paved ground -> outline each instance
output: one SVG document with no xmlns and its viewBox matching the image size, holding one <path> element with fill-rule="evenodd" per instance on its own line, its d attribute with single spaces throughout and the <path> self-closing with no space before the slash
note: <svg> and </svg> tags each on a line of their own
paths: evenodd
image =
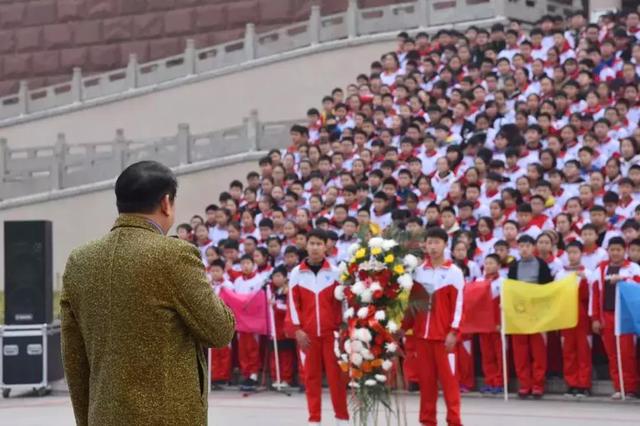
<svg viewBox="0 0 640 426">
<path fill-rule="evenodd" d="M 584 402 L 564 401 L 560 400 L 530 401 L 511 400 L 507 403 L 499 399 L 473 397 L 465 397 L 463 401 L 463 420 L 466 426 L 587 426 L 636 425 L 640 424 L 640 404 L 636 402 L 611 402 L 601 399 Z M 243 398 L 239 393 L 232 391 L 211 393 L 209 400 L 210 409 L 209 414 L 209 425 L 258 426 L 306 426 L 306 414 L 304 395 L 295 393 L 290 397 L 273 393 L 262 393 Z M 0 425 L 23 426 L 67 426 L 73 424 L 72 410 L 67 394 L 57 394 L 41 398 L 26 396 L 18 396 L 0 401 Z M 409 426 L 417 425 L 418 399 L 416 395 L 407 395 L 406 402 Z M 323 409 L 324 425 L 334 425 L 328 395 L 325 395 Z M 444 425 L 444 406 L 440 402 L 439 409 L 440 424 Z"/>
</svg>

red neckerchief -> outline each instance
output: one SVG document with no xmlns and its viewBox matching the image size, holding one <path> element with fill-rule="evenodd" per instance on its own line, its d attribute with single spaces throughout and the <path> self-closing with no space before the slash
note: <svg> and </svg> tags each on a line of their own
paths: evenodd
<svg viewBox="0 0 640 426">
<path fill-rule="evenodd" d="M 430 259 L 427 255 L 424 262 L 422 266 L 426 269 L 435 269 Z M 446 268 L 447 269 L 452 266 L 453 262 L 450 260 L 446 260 L 438 267 L 442 268 Z"/>
<path fill-rule="evenodd" d="M 247 280 L 251 279 L 255 277 L 257 273 L 258 272 L 254 271 L 249 274 L 246 274 L 242 273 L 241 277 L 246 280 Z"/>
<path fill-rule="evenodd" d="M 486 274 L 484 277 L 484 279 L 491 282 L 499 278 L 500 276 L 500 275 L 496 273 L 497 274 Z"/>
<path fill-rule="evenodd" d="M 495 196 L 496 195 L 500 192 L 497 188 L 496 190 L 487 190 L 485 195 L 490 198 Z"/>
<path fill-rule="evenodd" d="M 203 247 L 210 244 L 212 242 L 211 240 L 207 238 L 204 243 L 205 244 L 201 244 L 201 246 L 199 243 L 199 247 Z"/>
<path fill-rule="evenodd" d="M 629 206 L 631 202 L 635 201 L 634 200 L 633 197 L 628 197 L 628 200 L 626 201 L 620 200 L 620 206 L 624 207 L 625 208 Z"/>
<path fill-rule="evenodd" d="M 479 235 L 478 238 L 481 242 L 487 242 L 493 239 L 493 234 L 494 233 L 490 232 L 485 236 Z"/>
<path fill-rule="evenodd" d="M 271 265 L 267 264 L 260 266 L 257 267 L 257 272 L 261 272 L 260 273 L 267 271 L 271 269 Z"/>
</svg>

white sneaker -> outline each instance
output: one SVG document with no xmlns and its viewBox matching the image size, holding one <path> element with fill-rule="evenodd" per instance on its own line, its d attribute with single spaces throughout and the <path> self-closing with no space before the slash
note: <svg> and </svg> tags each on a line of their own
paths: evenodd
<svg viewBox="0 0 640 426">
<path fill-rule="evenodd" d="M 349 422 L 348 420 L 336 419 L 336 426 L 349 426 Z"/>
<path fill-rule="evenodd" d="M 321 426 L 321 423 L 319 422 L 310 422 L 309 421 L 308 426 Z"/>
<path fill-rule="evenodd" d="M 615 400 L 620 400 L 622 399 L 622 395 L 621 392 L 614 392 L 610 397 L 610 399 Z"/>
</svg>

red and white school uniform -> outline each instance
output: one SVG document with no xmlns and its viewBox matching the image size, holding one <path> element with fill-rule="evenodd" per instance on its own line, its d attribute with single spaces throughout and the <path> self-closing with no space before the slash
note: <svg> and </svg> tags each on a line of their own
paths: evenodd
<svg viewBox="0 0 640 426">
<path fill-rule="evenodd" d="M 498 331 L 490 333 L 483 333 L 479 334 L 482 368 L 484 375 L 484 384 L 494 388 L 503 387 L 504 383 L 503 370 L 502 345 L 501 335 Z M 499 275 L 492 276 L 486 275 L 485 279 L 490 281 L 492 296 L 494 320 L 496 324 L 501 324 L 500 299 L 501 286 L 504 279 Z"/>
<path fill-rule="evenodd" d="M 231 380 L 232 360 L 231 342 L 228 345 L 222 348 L 210 348 L 211 360 L 211 380 L 215 382 L 228 382 Z M 210 281 L 213 290 L 216 295 L 219 295 L 222 288 L 233 289 L 233 284 L 224 278 L 222 281 Z"/>
<path fill-rule="evenodd" d="M 584 248 L 583 253 L 581 259 L 581 263 L 587 271 L 595 271 L 599 264 L 604 261 L 608 259 L 608 253 L 604 248 L 594 245 L 594 248 Z"/>
<path fill-rule="evenodd" d="M 405 330 L 412 329 L 415 337 L 419 363 L 420 397 L 420 409 L 419 420 L 421 424 L 436 425 L 436 407 L 439 382 L 443 390 L 447 407 L 447 423 L 452 426 L 461 425 L 460 412 L 460 394 L 458 381 L 455 375 L 456 353 L 447 353 L 444 344 L 445 338 L 451 332 L 458 333 L 462 312 L 464 278 L 461 270 L 451 262 L 447 261 L 438 267 L 434 267 L 428 259 L 412 273 L 415 284 L 411 292 L 413 297 L 420 297 L 425 291 L 431 295 L 431 309 L 425 312 L 407 313 L 401 326 Z"/>
<path fill-rule="evenodd" d="M 289 306 L 291 322 L 295 329 L 302 329 L 308 336 L 311 345 L 305 351 L 301 351 L 300 357 L 304 367 L 305 384 L 310 424 L 321 424 L 321 401 L 323 365 L 329 385 L 335 416 L 339 423 L 348 424 L 349 416 L 347 406 L 346 377 L 339 367 L 334 350 L 334 332 L 338 330 L 342 320 L 342 305 L 334 296 L 334 291 L 338 283 L 338 269 L 325 260 L 316 275 L 306 260 L 293 269 L 289 278 Z"/>
<path fill-rule="evenodd" d="M 611 265 L 609 261 L 604 261 L 598 267 L 592 281 L 592 296 L 590 302 L 589 311 L 591 319 L 600 321 L 602 326 L 601 335 L 605 350 L 609 360 L 609 370 L 614 388 L 617 392 L 621 391 L 617 357 L 615 330 L 615 284 L 607 283 L 606 276 L 611 275 L 609 269 Z M 632 393 L 637 391 L 639 382 L 635 343 L 635 335 L 625 334 L 620 337 L 620 355 L 625 392 Z M 617 274 L 625 280 L 640 282 L 640 266 L 629 261 L 625 261 Z"/>
<path fill-rule="evenodd" d="M 238 353 L 240 368 L 243 377 L 256 380 L 261 367 L 260 348 L 260 337 L 258 334 L 242 332 L 238 332 Z M 248 275 L 241 274 L 233 283 L 234 292 L 241 294 L 250 294 L 261 290 L 265 281 L 262 275 L 255 272 Z"/>
<path fill-rule="evenodd" d="M 293 380 L 294 372 L 293 368 L 295 355 L 295 342 L 285 336 L 285 323 L 287 311 L 287 301 L 288 297 L 287 290 L 275 287 L 271 284 L 270 286 L 272 301 L 273 316 L 275 324 L 275 334 L 278 350 L 278 364 L 281 383 L 291 384 Z M 271 350 L 270 361 L 270 376 L 274 382 L 277 378 L 275 352 Z"/>
<path fill-rule="evenodd" d="M 563 366 L 563 375 L 568 388 L 591 389 L 592 364 L 591 349 L 591 323 L 588 316 L 588 310 L 590 294 L 588 279 L 586 277 L 579 280 L 578 322 L 575 328 L 566 329 L 561 331 L 562 340 Z M 564 267 L 560 275 L 562 277 L 575 272 L 589 272 L 582 264 L 577 270 Z"/>
</svg>

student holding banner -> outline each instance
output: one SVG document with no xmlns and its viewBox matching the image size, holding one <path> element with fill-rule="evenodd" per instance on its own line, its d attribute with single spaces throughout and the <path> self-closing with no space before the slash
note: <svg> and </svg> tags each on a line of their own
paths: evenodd
<svg viewBox="0 0 640 426">
<path fill-rule="evenodd" d="M 493 319 L 497 327 L 494 332 L 479 334 L 482 368 L 484 375 L 484 385 L 480 390 L 481 393 L 485 393 L 500 394 L 504 392 L 503 383 L 503 369 L 501 336 L 499 332 L 501 318 L 500 307 L 500 292 L 503 279 L 499 274 L 500 268 L 500 262 L 499 257 L 495 254 L 490 254 L 485 258 L 484 265 L 484 280 L 488 281 L 491 291 L 493 310 Z"/>
<path fill-rule="evenodd" d="M 517 395 L 521 398 L 526 398 L 530 395 L 537 399 L 543 398 L 547 363 L 547 356 L 546 337 L 545 333 L 534 333 L 532 334 L 513 334 L 512 339 L 515 366 L 520 388 Z M 512 263 L 509 269 L 508 278 L 529 283 L 546 284 L 553 280 L 550 269 L 544 261 L 534 255 L 535 240 L 529 234 L 524 234 L 517 239 L 520 259 Z"/>
<path fill-rule="evenodd" d="M 616 287 L 619 281 L 633 281 L 640 282 L 640 266 L 625 259 L 625 243 L 622 237 L 614 237 L 609 240 L 608 249 L 609 260 L 602 262 L 598 267 L 592 285 L 592 302 L 590 308 L 593 332 L 601 335 L 602 339 L 609 362 L 609 370 L 615 391 L 612 395 L 611 399 L 622 399 L 622 390 L 627 395 L 634 395 L 638 390 L 638 374 L 635 343 L 635 336 L 628 334 L 619 336 L 619 345 L 616 341 L 615 328 L 616 298 Z M 622 372 L 623 390 L 621 383 L 620 370 Z"/>
</svg>

